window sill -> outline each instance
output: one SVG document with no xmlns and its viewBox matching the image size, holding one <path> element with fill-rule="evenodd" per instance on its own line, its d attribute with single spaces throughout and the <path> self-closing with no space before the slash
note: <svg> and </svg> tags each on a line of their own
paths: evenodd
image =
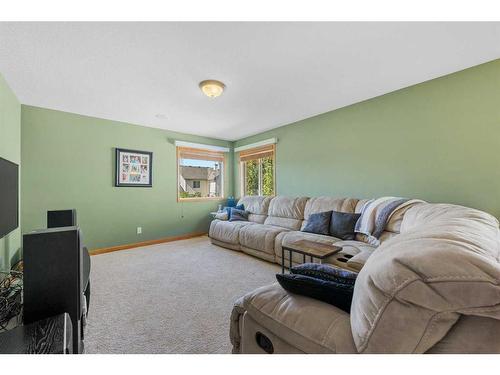
<svg viewBox="0 0 500 375">
<path fill-rule="evenodd" d="M 177 200 L 179 202 L 188 202 L 207 201 L 222 201 L 227 199 L 228 198 L 222 197 L 205 197 L 187 198 L 182 198 L 178 197 Z"/>
</svg>

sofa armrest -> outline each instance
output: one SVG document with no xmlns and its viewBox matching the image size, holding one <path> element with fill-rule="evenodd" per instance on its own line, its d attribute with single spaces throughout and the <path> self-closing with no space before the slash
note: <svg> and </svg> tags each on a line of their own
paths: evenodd
<svg viewBox="0 0 500 375">
<path fill-rule="evenodd" d="M 303 353 L 357 353 L 351 331 L 349 314 L 329 304 L 307 297 L 289 293 L 276 283 L 259 288 L 239 299 L 235 304 L 231 318 L 230 336 L 233 347 L 233 353 L 241 353 L 247 350 L 240 344 L 249 341 L 247 329 L 242 329 L 243 318 L 250 317 L 260 326 L 271 333 L 282 342 L 286 342 L 290 346 Z"/>
<path fill-rule="evenodd" d="M 240 297 L 235 303 L 232 310 L 230 320 L 230 341 L 233 346 L 232 353 L 235 354 L 239 354 L 241 349 L 241 324 L 243 316 L 245 312 L 244 303 L 244 297 Z"/>
</svg>

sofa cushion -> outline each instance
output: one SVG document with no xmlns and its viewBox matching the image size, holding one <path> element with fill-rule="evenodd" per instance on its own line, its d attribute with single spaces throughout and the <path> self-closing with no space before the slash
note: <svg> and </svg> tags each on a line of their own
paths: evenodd
<svg viewBox="0 0 500 375">
<path fill-rule="evenodd" d="M 376 249 L 376 247 L 363 242 L 353 240 L 339 241 L 334 244 L 343 248 L 339 253 L 325 259 L 324 263 L 332 264 L 336 266 L 344 268 L 358 272 L 362 269 L 366 262 Z"/>
<path fill-rule="evenodd" d="M 277 217 L 273 216 L 269 216 L 265 219 L 264 224 L 269 225 L 285 228 L 289 230 L 300 230 L 303 221 L 295 219 L 289 218 Z"/>
<path fill-rule="evenodd" d="M 243 204 L 246 210 L 249 214 L 248 221 L 259 223 L 263 224 L 266 219 L 270 201 L 271 201 L 272 197 L 260 196 L 244 196 L 238 201 L 238 205 Z"/>
<path fill-rule="evenodd" d="M 329 229 L 329 234 L 340 239 L 345 240 L 354 240 L 355 236 L 355 232 L 354 231 L 357 220 L 360 218 L 361 214 L 357 213 L 346 213 L 342 212 L 332 211 Z"/>
<path fill-rule="evenodd" d="M 356 204 L 357 206 L 358 199 L 354 198 L 344 198 L 322 197 L 315 197 L 308 199 L 304 209 L 304 220 L 302 228 L 306 225 L 310 215 L 320 212 L 331 211 L 346 212 L 351 213 L 355 212 Z"/>
<path fill-rule="evenodd" d="M 289 230 L 285 228 L 268 225 L 254 223 L 253 225 L 246 226 L 241 229 L 239 235 L 239 241 L 242 246 L 274 255 L 274 245 L 276 236 L 281 233 Z"/>
<path fill-rule="evenodd" d="M 405 214 L 400 228 L 401 234 L 387 241 L 374 251 L 359 274 L 356 282 L 351 313 L 351 321 L 353 336 L 359 352 L 424 353 L 443 338 L 462 315 L 490 317 L 500 322 L 500 238 L 497 220 L 489 214 L 469 208 L 444 204 L 427 204 L 423 203 L 410 208 Z"/>
<path fill-rule="evenodd" d="M 267 215 L 255 214 L 249 213 L 248 216 L 248 221 L 256 223 L 263 224 L 265 221 L 267 217 Z"/>
<path fill-rule="evenodd" d="M 301 231 L 306 232 L 325 235 L 330 235 L 330 224 L 332 213 L 332 211 L 327 211 L 325 212 L 315 213 L 310 215 L 308 220 L 307 225 L 303 226 Z"/>
<path fill-rule="evenodd" d="M 238 200 L 238 205 L 244 205 L 246 211 L 250 213 L 255 214 L 267 215 L 270 201 L 271 201 L 272 197 L 262 196 L 243 196 Z"/>
<path fill-rule="evenodd" d="M 210 237 L 219 241 L 236 245 L 239 245 L 239 233 L 241 228 L 248 225 L 253 225 L 256 223 L 246 222 L 231 222 L 227 221 L 213 220 L 211 223 L 209 233 Z"/>
<path fill-rule="evenodd" d="M 238 319 L 238 315 L 245 311 L 258 323 L 293 346 L 304 352 L 311 353 L 356 353 L 350 327 L 349 314 L 334 306 L 308 297 L 287 293 L 278 283 L 260 288 L 248 294 L 237 302 L 233 311 L 233 320 Z M 235 326 L 231 333 L 233 343 L 237 334 Z"/>
<path fill-rule="evenodd" d="M 283 227 L 292 230 L 300 230 L 304 217 L 304 210 L 308 197 L 298 197 L 294 198 L 282 196 L 277 196 L 272 199 L 269 205 L 268 216 L 263 224 L 266 224 Z"/>
</svg>

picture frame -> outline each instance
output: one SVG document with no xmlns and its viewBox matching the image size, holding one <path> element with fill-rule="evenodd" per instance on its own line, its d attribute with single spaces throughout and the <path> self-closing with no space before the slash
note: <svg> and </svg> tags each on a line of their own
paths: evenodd
<svg viewBox="0 0 500 375">
<path fill-rule="evenodd" d="M 152 187 L 152 171 L 153 153 L 148 151 L 133 150 L 131 149 L 115 148 L 115 187 Z"/>
</svg>

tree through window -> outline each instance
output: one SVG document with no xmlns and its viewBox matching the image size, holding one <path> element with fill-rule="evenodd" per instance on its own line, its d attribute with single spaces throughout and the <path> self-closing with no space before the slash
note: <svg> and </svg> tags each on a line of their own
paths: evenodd
<svg viewBox="0 0 500 375">
<path fill-rule="evenodd" d="M 267 145 L 267 146 L 246 150 L 240 152 L 241 178 L 242 195 L 258 195 L 271 196 L 275 194 L 275 149 L 274 145 Z"/>
</svg>

